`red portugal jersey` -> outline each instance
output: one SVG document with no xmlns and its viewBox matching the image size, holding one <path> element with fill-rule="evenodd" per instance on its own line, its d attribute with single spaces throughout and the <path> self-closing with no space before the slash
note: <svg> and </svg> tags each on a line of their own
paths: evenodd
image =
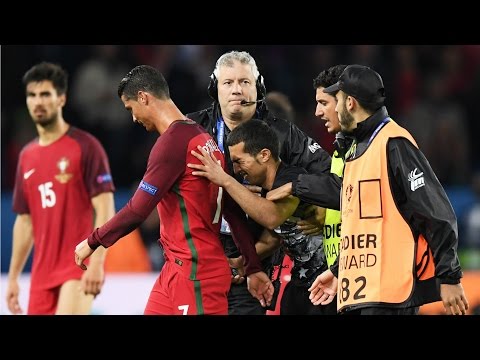
<svg viewBox="0 0 480 360">
<path fill-rule="evenodd" d="M 44 289 L 58 286 L 70 279 L 80 279 L 83 272 L 73 261 L 74 247 L 91 233 L 94 223 L 94 210 L 90 199 L 103 192 L 115 191 L 106 154 L 100 142 L 90 134 L 74 127 L 70 127 L 66 134 L 48 146 L 40 146 L 37 138 L 25 146 L 19 156 L 13 199 L 13 211 L 19 214 L 30 214 L 32 220 L 34 240 L 34 253 L 30 287 L 37 289 Z"/>
<path fill-rule="evenodd" d="M 89 244 L 93 247 L 101 244 L 107 247 L 140 225 L 156 206 L 160 217 L 160 241 L 164 250 L 166 259 L 180 266 L 185 276 L 192 280 L 200 280 L 231 273 L 219 237 L 221 219 L 222 189 L 205 178 L 192 175 L 193 170 L 185 165 L 189 163 L 201 163 L 190 153 L 200 145 L 213 154 L 224 165 L 224 157 L 213 139 L 202 127 L 191 120 L 174 122 L 158 139 L 152 149 L 148 160 L 147 169 L 141 182 L 133 197 L 121 211 L 103 226 L 95 231 L 89 239 Z"/>
</svg>

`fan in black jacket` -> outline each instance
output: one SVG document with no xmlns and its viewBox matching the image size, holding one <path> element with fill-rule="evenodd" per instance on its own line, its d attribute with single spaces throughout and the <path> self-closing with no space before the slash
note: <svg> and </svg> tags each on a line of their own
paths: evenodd
<svg viewBox="0 0 480 360">
<path fill-rule="evenodd" d="M 213 137 L 224 152 L 228 168 L 233 175 L 233 165 L 226 144 L 226 139 L 231 130 L 241 123 L 256 118 L 264 121 L 272 127 L 279 138 L 281 146 L 280 157 L 285 163 L 305 168 L 310 174 L 329 173 L 331 160 L 329 154 L 295 125 L 285 120 L 274 117 L 269 111 L 264 103 L 265 91 L 265 85 L 252 56 L 246 52 L 233 51 L 224 54 L 218 59 L 208 89 L 208 93 L 214 100 L 213 106 L 194 113 L 187 114 L 187 117 L 202 125 Z M 229 295 L 229 314 L 237 315 L 250 314 L 265 314 L 265 309 L 261 307 L 257 300 L 251 296 L 245 283 L 232 283 Z M 227 257 L 235 258 L 241 255 L 235 245 L 226 224 L 224 224 L 221 236 Z M 262 228 L 257 224 L 251 224 L 258 229 L 258 235 Z M 242 177 L 237 177 L 238 182 L 243 182 Z M 268 267 L 268 260 L 264 265 Z"/>
<path fill-rule="evenodd" d="M 386 145 L 386 171 L 388 178 L 389 189 L 381 189 L 382 209 L 380 217 L 383 223 L 395 214 L 383 202 L 388 198 L 383 196 L 387 191 L 391 193 L 396 209 L 410 229 L 411 235 L 416 244 L 422 236 L 428 245 L 424 258 L 416 267 L 414 282 L 410 296 L 402 302 L 395 303 L 369 302 L 356 304 L 345 309 L 350 314 L 415 314 L 419 305 L 442 299 L 447 314 L 456 314 L 465 313 L 468 304 L 460 281 L 462 273 L 457 253 L 458 239 L 458 230 L 456 216 L 443 188 L 422 152 L 404 135 L 388 138 Z M 383 84 L 380 75 L 369 68 L 357 64 L 346 68 L 338 83 L 323 91 L 329 93 L 337 90 L 337 109 L 342 129 L 354 137 L 354 144 L 347 154 L 347 164 L 364 158 L 376 137 L 381 138 L 388 124 L 391 128 L 395 123 L 389 116 L 386 108 L 382 106 L 385 98 Z M 340 209 L 339 199 L 343 195 L 346 202 L 342 207 L 342 226 L 350 208 L 349 198 L 366 183 L 361 174 L 349 174 L 346 167 L 344 175 L 357 180 L 350 180 L 351 186 L 344 184 L 341 192 L 342 180 L 333 174 L 317 176 L 313 175 L 299 175 L 296 180 L 277 189 L 267 195 L 267 199 L 275 200 L 291 194 L 305 201 L 327 208 Z M 312 302 L 324 305 L 333 299 L 330 289 L 336 289 L 336 277 L 338 277 L 338 260 L 342 255 L 342 247 L 348 247 L 343 228 L 342 235 L 346 243 L 341 246 L 340 255 L 330 269 L 319 277 L 312 287 Z M 378 240 L 385 248 L 395 246 L 394 242 L 407 241 L 398 234 L 385 231 Z M 427 279 L 422 278 L 421 267 L 425 268 L 434 261 L 434 277 Z M 360 198 L 361 208 L 366 208 L 371 197 Z M 337 199 L 332 202 L 331 193 L 337 194 Z M 368 216 L 362 216 L 359 221 L 368 221 Z M 366 98 L 374 99 L 374 102 L 365 101 Z M 343 269 L 351 267 L 342 263 Z M 383 270 L 388 269 L 385 263 Z M 345 192 L 349 192 L 349 196 L 345 196 Z"/>
</svg>

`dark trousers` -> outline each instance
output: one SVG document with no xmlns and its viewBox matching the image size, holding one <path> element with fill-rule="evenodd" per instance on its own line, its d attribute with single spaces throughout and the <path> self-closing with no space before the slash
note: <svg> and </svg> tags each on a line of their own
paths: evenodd
<svg viewBox="0 0 480 360">
<path fill-rule="evenodd" d="M 247 288 L 247 280 L 240 284 L 232 284 L 230 290 L 228 294 L 228 315 L 266 315 L 266 309 L 261 306 L 259 301 L 251 295 Z"/>
<path fill-rule="evenodd" d="M 337 315 L 337 310 L 336 303 L 337 305 L 336 297 L 329 305 L 313 305 L 309 297 L 310 293 L 307 287 L 303 286 L 297 286 L 290 282 L 286 286 L 281 300 L 280 315 Z"/>
<path fill-rule="evenodd" d="M 366 308 L 359 309 L 348 311 L 342 312 L 341 315 L 417 315 L 420 307 L 400 308 L 374 307 L 368 307 Z"/>
</svg>

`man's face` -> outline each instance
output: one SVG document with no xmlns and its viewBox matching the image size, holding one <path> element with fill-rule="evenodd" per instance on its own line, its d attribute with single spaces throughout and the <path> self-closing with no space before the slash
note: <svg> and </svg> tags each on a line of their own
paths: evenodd
<svg viewBox="0 0 480 360">
<path fill-rule="evenodd" d="M 230 155 L 233 165 L 234 173 L 241 175 L 243 179 L 248 181 L 252 185 L 262 186 L 266 180 L 266 176 L 267 166 L 258 161 L 257 156 L 261 156 L 258 153 L 255 157 L 248 153 L 244 152 L 244 142 L 240 142 L 240 143 L 229 147 Z"/>
<path fill-rule="evenodd" d="M 129 99 L 124 95 L 122 95 L 121 99 L 124 104 L 126 110 L 132 114 L 133 122 L 136 122 L 144 126 L 147 131 L 155 131 L 156 129 L 153 123 L 149 120 L 147 107 L 144 102 L 140 95 L 138 95 L 136 100 L 134 99 Z"/>
<path fill-rule="evenodd" d="M 46 80 L 38 82 L 31 82 L 26 85 L 26 104 L 34 123 L 44 127 L 54 123 L 57 119 L 62 108 L 65 104 L 66 99 L 66 95 L 58 95 L 56 90 L 50 80 Z"/>
<path fill-rule="evenodd" d="M 324 123 L 327 129 L 328 133 L 333 134 L 339 133 L 341 129 L 337 112 L 335 110 L 337 101 L 335 97 L 329 94 L 323 92 L 324 87 L 320 87 L 316 89 L 316 104 L 315 116 L 326 122 Z"/>
<path fill-rule="evenodd" d="M 353 130 L 354 126 L 354 118 L 348 110 L 346 104 L 347 96 L 344 92 L 340 90 L 336 95 L 337 103 L 335 110 L 337 112 L 342 132 L 343 131 L 349 131 Z"/>
<path fill-rule="evenodd" d="M 222 113 L 222 115 L 232 118 L 244 118 L 253 117 L 256 107 L 255 105 L 241 105 L 241 100 L 249 101 L 253 101 L 257 100 L 257 91 L 255 82 L 256 80 L 252 73 L 251 66 L 247 64 L 243 64 L 235 60 L 233 67 L 223 66 L 219 68 L 217 80 L 218 80 L 218 98 Z"/>
</svg>

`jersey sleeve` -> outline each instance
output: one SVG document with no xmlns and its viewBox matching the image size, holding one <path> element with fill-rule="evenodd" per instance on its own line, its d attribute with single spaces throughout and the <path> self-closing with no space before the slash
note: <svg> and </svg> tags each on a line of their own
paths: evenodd
<svg viewBox="0 0 480 360">
<path fill-rule="evenodd" d="M 236 245 L 244 257 L 245 267 L 245 273 L 247 276 L 256 272 L 262 271 L 262 268 L 260 260 L 256 252 L 255 243 L 256 241 L 253 235 L 250 231 L 245 214 L 239 205 L 232 199 L 228 193 L 225 193 L 224 208 L 223 214 L 232 231 L 232 236 Z"/>
<path fill-rule="evenodd" d="M 22 162 L 23 152 L 21 152 L 19 158 L 16 171 L 15 184 L 14 183 L 13 197 L 12 208 L 15 213 L 19 214 L 23 214 L 30 213 L 29 207 L 27 202 L 25 196 L 23 189 L 23 180 L 24 182 L 22 171 Z"/>
<path fill-rule="evenodd" d="M 178 141 L 175 137 L 168 134 L 163 135 L 157 141 L 152 149 L 148 160 L 147 169 L 139 186 L 130 200 L 113 218 L 100 228 L 95 230 L 89 238 L 88 242 L 91 248 L 95 248 L 101 245 L 108 247 L 112 245 L 120 238 L 128 234 L 141 224 L 149 215 L 167 192 L 184 172 L 186 167 L 185 158 L 185 154 L 188 144 L 182 141 Z"/>
<path fill-rule="evenodd" d="M 93 197 L 104 192 L 111 192 L 115 190 L 111 174 L 108 157 L 101 143 L 94 137 L 90 135 L 85 142 L 80 142 L 82 149 L 82 166 L 85 186 L 90 197 Z"/>
<path fill-rule="evenodd" d="M 157 141 L 152 150 L 148 161 L 147 168 L 142 180 L 133 197 L 130 205 L 132 210 L 147 217 L 163 197 L 173 186 L 186 170 L 186 153 L 188 146 L 188 139 L 180 140 L 184 138 L 172 136 L 172 133 L 162 135 Z"/>
</svg>

